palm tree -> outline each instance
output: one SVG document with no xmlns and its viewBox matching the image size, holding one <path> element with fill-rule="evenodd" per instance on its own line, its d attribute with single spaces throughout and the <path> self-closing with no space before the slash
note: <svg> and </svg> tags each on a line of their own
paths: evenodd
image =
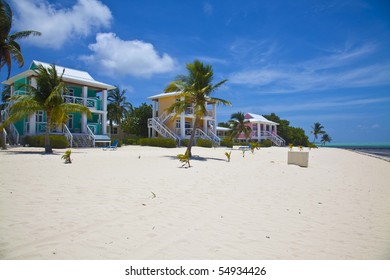
<svg viewBox="0 0 390 280">
<path fill-rule="evenodd" d="M 326 143 L 327 142 L 331 142 L 332 140 L 332 138 L 326 133 L 325 132 L 322 136 L 321 141 L 323 147 Z"/>
<path fill-rule="evenodd" d="M 66 123 L 68 117 L 68 113 L 72 112 L 85 113 L 91 118 L 91 113 L 89 109 L 82 104 L 64 103 L 63 93 L 66 89 L 62 80 L 63 72 L 59 77 L 54 64 L 49 68 L 39 65 L 35 71 L 36 75 L 37 87 L 35 88 L 28 84 L 21 85 L 28 90 L 28 94 L 24 95 L 16 95 L 10 98 L 14 102 L 10 109 L 9 118 L 4 122 L 3 126 L 7 125 L 23 118 L 40 110 L 46 112 L 47 123 L 45 133 L 45 153 L 53 153 L 50 143 L 49 133 L 51 128 L 62 124 Z"/>
<path fill-rule="evenodd" d="M 107 105 L 107 109 L 108 113 L 107 116 L 109 120 L 110 126 L 110 132 L 112 133 L 113 128 L 113 124 L 114 122 L 119 125 L 121 124 L 127 113 L 133 109 L 132 105 L 131 103 L 126 101 L 126 95 L 125 97 L 126 89 L 122 90 L 122 91 L 117 87 L 114 89 L 109 91 L 108 94 L 108 100 L 109 104 Z"/>
<path fill-rule="evenodd" d="M 10 35 L 12 24 L 12 20 L 13 16 L 12 11 L 8 3 L 3 0 L 0 0 L 0 69 L 7 65 L 8 70 L 7 79 L 10 77 L 12 62 L 14 59 L 18 64 L 21 68 L 24 64 L 24 60 L 21 52 L 21 48 L 16 40 L 28 37 L 31 35 L 40 37 L 41 33 L 36 31 L 20 31 Z"/>
<path fill-rule="evenodd" d="M 216 104 L 231 105 L 231 102 L 219 98 L 211 97 L 211 95 L 216 89 L 228 80 L 223 80 L 215 84 L 212 84 L 213 78 L 213 70 L 211 65 L 205 65 L 197 59 L 192 63 L 187 63 L 185 68 L 189 71 L 187 75 L 179 75 L 176 80 L 172 82 L 165 88 L 164 92 L 180 92 L 178 99 L 173 105 L 168 108 L 168 113 L 176 112 L 176 115 L 180 114 L 188 107 L 193 107 L 195 118 L 193 123 L 193 127 L 190 139 L 185 153 L 192 157 L 191 151 L 193 144 L 197 127 L 201 118 L 207 114 L 206 104 Z"/>
<path fill-rule="evenodd" d="M 2 103 L 0 105 L 0 112 L 5 109 L 8 103 L 10 97 L 11 91 L 10 86 L 7 85 L 3 87 L 3 91 L 1 95 L 1 101 Z M 0 129 L 1 138 L 0 140 L 2 149 L 5 150 L 7 149 L 6 142 L 6 135 L 4 134 L 2 129 Z M 4 116 L 0 115 L 0 124 L 3 120 L 2 117 Z"/>
<path fill-rule="evenodd" d="M 323 134 L 325 133 L 324 128 L 319 122 L 314 123 L 314 127 L 313 125 L 312 128 L 313 130 L 311 132 L 314 136 L 313 143 L 314 143 L 316 139 L 317 139 L 319 134 Z"/>
<path fill-rule="evenodd" d="M 243 112 L 238 112 L 233 114 L 232 113 L 230 123 L 232 131 L 231 132 L 231 137 L 234 138 L 238 136 L 239 134 L 244 133 L 245 137 L 247 141 L 250 136 L 251 131 L 251 127 L 250 127 L 246 125 L 249 121 L 245 119 L 245 116 Z"/>
</svg>

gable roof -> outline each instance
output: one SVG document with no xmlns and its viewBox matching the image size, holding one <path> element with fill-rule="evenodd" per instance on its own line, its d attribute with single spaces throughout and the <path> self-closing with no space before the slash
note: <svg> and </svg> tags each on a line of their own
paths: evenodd
<svg viewBox="0 0 390 280">
<path fill-rule="evenodd" d="M 63 81 L 66 82 L 71 83 L 88 86 L 93 88 L 110 90 L 116 88 L 114 86 L 94 80 L 88 72 L 74 69 L 61 66 L 55 65 L 58 75 L 62 75 L 63 72 Z M 29 69 L 29 70 L 23 72 L 12 77 L 7 80 L 2 82 L 3 84 L 10 85 L 16 81 L 24 77 L 29 77 L 37 75 L 35 71 L 40 64 L 47 69 L 52 65 L 50 64 L 34 60 L 33 60 Z"/>
<path fill-rule="evenodd" d="M 155 95 L 148 97 L 148 99 L 152 100 L 156 100 L 156 99 L 168 97 L 175 96 L 180 94 L 180 92 L 170 92 L 166 93 L 163 93 Z"/>
<path fill-rule="evenodd" d="M 278 123 L 270 121 L 261 115 L 251 113 L 247 113 L 246 115 L 245 113 L 245 118 L 249 120 L 249 122 L 253 123 L 254 122 L 258 122 L 268 124 L 279 125 Z"/>
</svg>

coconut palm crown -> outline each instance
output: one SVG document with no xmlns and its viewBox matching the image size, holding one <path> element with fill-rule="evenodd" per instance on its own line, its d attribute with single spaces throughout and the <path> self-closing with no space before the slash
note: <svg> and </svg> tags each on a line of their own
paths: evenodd
<svg viewBox="0 0 390 280">
<path fill-rule="evenodd" d="M 12 60 L 15 60 L 21 68 L 24 64 L 24 60 L 19 43 L 16 40 L 29 37 L 31 35 L 40 37 L 41 33 L 36 31 L 21 31 L 11 34 L 9 34 L 11 30 L 13 16 L 12 11 L 8 3 L 4 0 L 0 0 L 0 69 L 7 64 L 8 71 L 7 76 L 7 80 L 10 76 L 12 64 Z"/>
<path fill-rule="evenodd" d="M 130 102 L 126 101 L 126 95 L 125 97 L 126 90 L 121 90 L 117 87 L 114 89 L 109 91 L 108 94 L 108 101 L 109 103 L 107 107 L 108 114 L 107 115 L 109 121 L 110 127 L 110 132 L 112 133 L 113 128 L 113 124 L 114 122 L 119 125 L 120 125 L 128 112 L 133 110 L 133 106 Z"/>
<path fill-rule="evenodd" d="M 318 135 L 323 134 L 325 133 L 324 128 L 319 122 L 314 123 L 314 126 L 312 126 L 312 131 L 310 132 L 314 135 L 313 144 L 315 141 L 318 137 Z"/>
<path fill-rule="evenodd" d="M 11 97 L 11 105 L 8 119 L 3 123 L 2 127 L 21 119 L 38 111 L 42 111 L 46 112 L 47 123 L 45 133 L 45 153 L 52 153 L 49 135 L 50 129 L 59 125 L 65 124 L 68 118 L 68 113 L 74 112 L 81 113 L 86 113 L 88 117 L 91 117 L 91 113 L 89 109 L 82 104 L 65 103 L 63 96 L 63 93 L 67 90 L 62 80 L 62 76 L 64 72 L 59 76 L 56 70 L 55 65 L 51 65 L 48 69 L 41 65 L 35 70 L 37 86 L 36 88 L 28 84 L 21 85 L 21 87 L 27 90 L 28 94 L 24 95 L 15 95 Z"/>
<path fill-rule="evenodd" d="M 207 104 L 213 104 L 232 105 L 229 101 L 211 96 L 212 93 L 228 80 L 223 80 L 215 84 L 212 84 L 213 78 L 213 70 L 211 65 L 205 64 L 196 59 L 193 63 L 186 64 L 186 68 L 189 74 L 185 75 L 179 75 L 176 80 L 172 82 L 165 88 L 164 92 L 179 92 L 178 101 L 168 108 L 168 113 L 175 112 L 177 115 L 183 112 L 188 107 L 193 107 L 195 118 L 193 123 L 193 127 L 186 153 L 192 156 L 191 151 L 195 137 L 195 133 L 201 118 L 207 114 Z"/>
<path fill-rule="evenodd" d="M 231 116 L 231 120 L 229 121 L 231 129 L 232 129 L 231 133 L 231 137 L 234 138 L 238 136 L 239 134 L 244 133 L 246 139 L 248 140 L 250 136 L 251 130 L 252 132 L 251 127 L 250 127 L 246 125 L 249 121 L 245 119 L 245 114 L 242 112 L 236 112 L 238 113 L 233 113 Z"/>
</svg>

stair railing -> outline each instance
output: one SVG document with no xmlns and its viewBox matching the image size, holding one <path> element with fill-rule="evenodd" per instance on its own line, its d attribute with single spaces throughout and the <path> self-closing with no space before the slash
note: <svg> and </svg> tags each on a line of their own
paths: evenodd
<svg viewBox="0 0 390 280">
<path fill-rule="evenodd" d="M 87 130 L 89 137 L 90 140 L 93 141 L 93 147 L 95 147 L 95 136 L 91 129 L 90 129 L 88 125 L 87 126 Z"/>
<path fill-rule="evenodd" d="M 65 123 L 64 126 L 64 130 L 63 128 L 65 136 L 67 138 L 69 145 L 70 143 L 70 148 L 72 148 L 73 142 L 73 136 L 69 129 L 66 125 Z"/>
<path fill-rule="evenodd" d="M 179 145 L 180 141 L 180 138 L 171 131 L 167 126 L 162 123 L 156 118 L 149 118 L 148 121 L 148 127 L 151 128 L 152 128 L 158 132 L 158 133 L 166 138 L 171 138 L 175 140 Z"/>
</svg>

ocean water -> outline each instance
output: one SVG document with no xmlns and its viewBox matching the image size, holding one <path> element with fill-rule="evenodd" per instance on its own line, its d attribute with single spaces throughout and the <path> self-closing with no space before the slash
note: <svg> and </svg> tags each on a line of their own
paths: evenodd
<svg viewBox="0 0 390 280">
<path fill-rule="evenodd" d="M 341 143 L 343 144 L 335 143 L 331 143 L 326 145 L 326 147 L 331 147 L 347 149 L 370 154 L 372 155 L 381 157 L 390 160 L 390 143 Z"/>
</svg>

